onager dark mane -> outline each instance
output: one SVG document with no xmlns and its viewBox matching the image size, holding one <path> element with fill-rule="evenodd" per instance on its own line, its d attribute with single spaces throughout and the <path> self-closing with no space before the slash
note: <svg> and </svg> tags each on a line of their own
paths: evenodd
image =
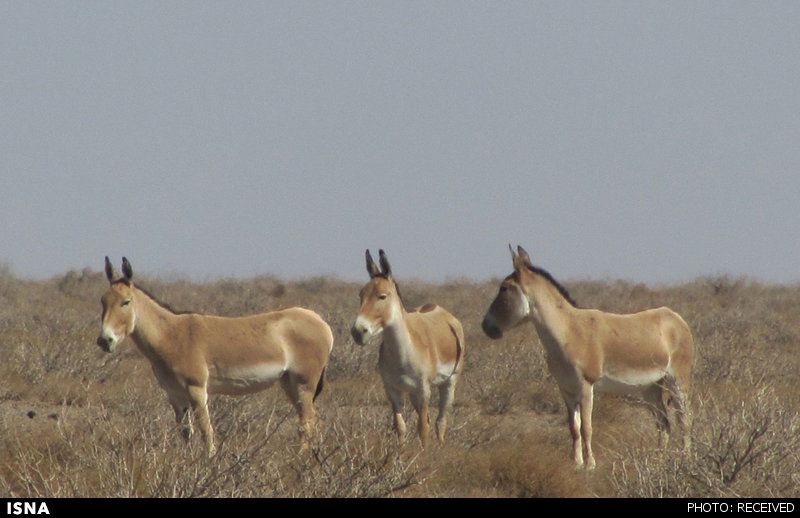
<svg viewBox="0 0 800 518">
<path fill-rule="evenodd" d="M 560 283 L 547 271 L 542 268 L 531 265 L 527 268 L 534 273 L 544 278 L 553 285 L 562 296 L 575 308 L 580 308 L 571 296 L 566 288 Z"/>
<path fill-rule="evenodd" d="M 169 304 L 162 301 L 146 288 L 137 283 L 135 287 L 160 307 L 175 315 L 186 315 L 193 314 L 202 315 L 203 313 L 192 311 L 176 310 Z M 121 283 L 131 287 L 131 283 L 123 279 L 118 280 L 114 283 Z"/>
</svg>

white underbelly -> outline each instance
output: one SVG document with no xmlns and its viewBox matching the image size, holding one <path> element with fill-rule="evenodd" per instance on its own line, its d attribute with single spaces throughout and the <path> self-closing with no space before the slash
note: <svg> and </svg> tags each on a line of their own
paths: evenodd
<svg viewBox="0 0 800 518">
<path fill-rule="evenodd" d="M 241 367 L 226 369 L 217 369 L 216 373 L 211 373 L 208 384 L 208 392 L 213 393 L 234 395 L 252 393 L 262 390 L 272 385 L 282 376 L 286 369 L 283 363 L 264 363 L 246 367 Z"/>
<path fill-rule="evenodd" d="M 399 390 L 406 391 L 414 391 L 422 388 L 423 384 L 423 380 L 428 379 L 424 382 L 434 386 L 440 385 L 451 378 L 455 367 L 455 364 L 440 365 L 434 376 L 419 371 L 410 369 L 406 370 L 393 368 L 386 366 L 381 366 L 381 373 L 384 383 Z"/>
<path fill-rule="evenodd" d="M 667 373 L 661 369 L 654 369 L 644 371 L 628 372 L 623 375 L 616 375 L 606 374 L 597 381 L 594 386 L 595 390 L 602 392 L 611 393 L 624 394 L 640 392 L 664 378 Z"/>
<path fill-rule="evenodd" d="M 381 371 L 381 376 L 385 385 L 404 392 L 410 391 L 414 391 L 421 386 L 421 378 L 413 374 L 400 372 L 391 372 Z"/>
</svg>

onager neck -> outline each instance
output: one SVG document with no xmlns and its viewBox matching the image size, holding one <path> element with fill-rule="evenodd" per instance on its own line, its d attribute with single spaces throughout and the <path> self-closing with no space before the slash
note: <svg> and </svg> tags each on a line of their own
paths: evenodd
<svg viewBox="0 0 800 518">
<path fill-rule="evenodd" d="M 162 306 L 143 291 L 134 287 L 135 327 L 130 336 L 142 352 L 147 356 L 159 355 L 159 350 L 166 330 L 176 325 L 176 320 L 178 316 Z"/>
<path fill-rule="evenodd" d="M 383 331 L 383 354 L 388 355 L 392 358 L 403 361 L 407 359 L 412 351 L 411 342 L 411 336 L 406 322 L 407 312 L 401 305 L 393 309 L 393 316 L 390 322 L 385 325 Z"/>
<path fill-rule="evenodd" d="M 543 344 L 548 350 L 554 346 L 558 346 L 565 341 L 569 321 L 577 310 L 558 290 L 557 288 L 544 279 L 538 278 L 535 283 L 530 283 L 526 286 L 532 319 Z"/>
</svg>

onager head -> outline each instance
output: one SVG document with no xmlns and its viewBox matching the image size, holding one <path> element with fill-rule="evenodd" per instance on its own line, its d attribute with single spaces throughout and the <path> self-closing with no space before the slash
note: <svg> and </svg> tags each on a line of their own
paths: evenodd
<svg viewBox="0 0 800 518">
<path fill-rule="evenodd" d="M 529 267 L 530 259 L 526 251 L 518 246 L 519 255 L 509 246 L 513 258 L 514 272 L 504 279 L 500 286 L 498 294 L 490 306 L 482 323 L 482 327 L 486 335 L 493 339 L 500 339 L 505 332 L 521 324 L 527 320 L 531 313 L 530 303 L 523 284 L 523 276 L 531 274 Z"/>
<path fill-rule="evenodd" d="M 403 305 L 396 284 L 391 275 L 391 267 L 383 250 L 379 251 L 380 270 L 374 262 L 368 249 L 366 255 L 366 266 L 371 279 L 360 291 L 361 306 L 351 330 L 351 334 L 356 343 L 363 345 L 367 344 L 373 337 L 379 334 L 397 318 L 403 310 Z"/>
<path fill-rule="evenodd" d="M 106 352 L 113 352 L 117 345 L 134 331 L 136 316 L 133 300 L 133 285 L 131 281 L 133 274 L 131 266 L 127 259 L 123 257 L 122 268 L 123 276 L 119 278 L 110 261 L 106 256 L 105 261 L 106 275 L 110 283 L 109 290 L 101 297 L 102 309 L 102 328 L 96 343 Z"/>
</svg>

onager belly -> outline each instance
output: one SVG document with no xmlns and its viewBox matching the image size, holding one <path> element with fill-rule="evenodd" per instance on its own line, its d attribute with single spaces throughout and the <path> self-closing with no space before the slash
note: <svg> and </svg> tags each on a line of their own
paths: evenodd
<svg viewBox="0 0 800 518">
<path fill-rule="evenodd" d="M 208 389 L 209 393 L 236 395 L 252 393 L 265 389 L 274 383 L 282 376 L 286 369 L 284 363 L 261 363 L 246 367 L 239 367 L 223 369 L 219 368 L 209 376 Z"/>
<path fill-rule="evenodd" d="M 652 369 L 626 372 L 622 374 L 611 374 L 607 373 L 596 382 L 595 389 L 602 392 L 622 394 L 639 392 L 654 384 L 666 376 L 667 372 L 663 369 Z"/>
<path fill-rule="evenodd" d="M 391 373 L 383 372 L 381 373 L 384 384 L 402 392 L 415 391 L 421 386 L 421 377 L 411 373 Z"/>
<path fill-rule="evenodd" d="M 415 391 L 421 388 L 424 380 L 431 385 L 437 386 L 449 380 L 452 376 L 455 366 L 454 364 L 445 364 L 439 366 L 436 372 L 432 375 L 417 371 L 411 370 L 391 370 L 387 369 L 381 372 L 383 378 L 385 383 L 399 390 L 406 391 Z"/>
</svg>

